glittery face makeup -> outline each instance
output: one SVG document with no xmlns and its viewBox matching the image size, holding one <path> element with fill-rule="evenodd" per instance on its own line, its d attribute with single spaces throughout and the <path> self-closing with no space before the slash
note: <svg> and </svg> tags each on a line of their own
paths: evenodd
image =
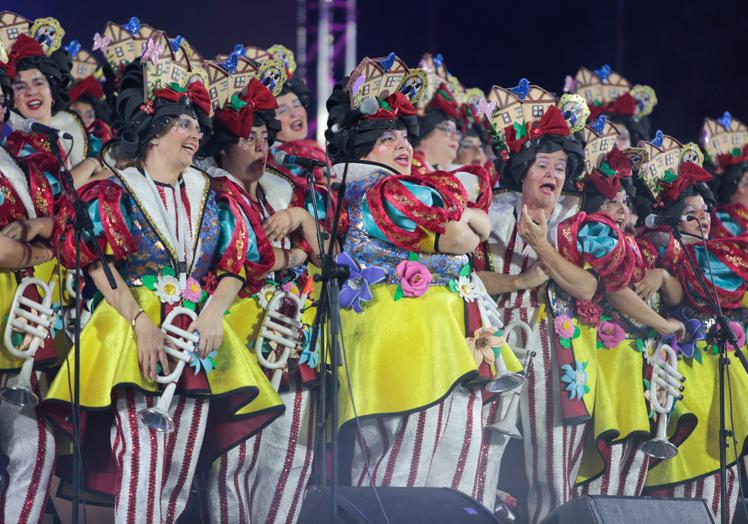
<svg viewBox="0 0 748 524">
<path fill-rule="evenodd" d="M 623 227 L 628 217 L 629 211 L 629 198 L 625 190 L 620 190 L 614 199 L 610 200 L 605 200 L 600 207 L 599 211 L 610 217 L 619 227 Z"/>
<path fill-rule="evenodd" d="M 47 124 L 51 123 L 53 98 L 48 80 L 39 69 L 29 69 L 18 72 L 13 85 L 14 100 L 15 106 L 19 113 L 25 118 L 31 118 L 41 123 Z"/>
<path fill-rule="evenodd" d="M 200 140 L 202 136 L 199 124 L 195 118 L 185 115 L 181 115 L 171 123 L 169 130 L 158 138 L 155 142 L 154 149 L 159 154 L 167 155 L 171 158 L 177 159 L 184 167 L 188 167 L 192 162 L 193 158 L 199 147 Z"/>
<path fill-rule="evenodd" d="M 696 237 L 701 237 L 708 238 L 710 233 L 711 219 L 709 208 L 700 194 L 685 198 L 685 205 L 682 214 L 687 220 L 678 224 L 678 229 L 683 232 Z M 687 237 L 683 240 L 694 241 L 699 241 L 698 238 L 691 238 Z"/>
<path fill-rule="evenodd" d="M 362 159 L 379 163 L 387 166 L 399 173 L 404 174 L 410 173 L 413 152 L 413 148 L 409 143 L 406 130 L 387 130 L 377 140 L 371 152 Z"/>
</svg>

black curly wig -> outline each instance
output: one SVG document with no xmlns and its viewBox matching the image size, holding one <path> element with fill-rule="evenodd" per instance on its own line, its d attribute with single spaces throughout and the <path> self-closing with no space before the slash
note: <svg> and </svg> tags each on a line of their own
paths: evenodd
<svg viewBox="0 0 748 524">
<path fill-rule="evenodd" d="M 60 49 L 55 51 L 49 56 L 45 55 L 41 56 L 27 57 L 20 60 L 15 64 L 16 75 L 22 71 L 37 69 L 44 75 L 48 82 L 52 96 L 52 113 L 65 109 L 69 101 L 67 93 L 67 88 L 71 85 L 73 78 L 71 74 L 72 62 L 70 55 L 64 50 Z M 14 105 L 10 107 L 16 109 Z"/>
</svg>

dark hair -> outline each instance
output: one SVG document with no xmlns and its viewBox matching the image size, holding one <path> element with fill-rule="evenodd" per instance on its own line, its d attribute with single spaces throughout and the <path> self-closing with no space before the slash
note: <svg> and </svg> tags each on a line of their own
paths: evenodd
<svg viewBox="0 0 748 524">
<path fill-rule="evenodd" d="M 637 187 L 634 203 L 635 212 L 639 217 L 640 224 L 648 214 L 653 214 L 678 217 L 683 214 L 686 199 L 693 196 L 702 196 L 705 202 L 710 209 L 714 207 L 715 203 L 715 199 L 713 194 L 709 187 L 704 183 L 699 183 L 686 187 L 681 193 L 676 201 L 664 207 L 654 207 L 654 202 L 648 190 L 643 184 L 641 177 L 636 177 L 635 183 Z"/>
<path fill-rule="evenodd" d="M 748 160 L 738 164 L 728 167 L 722 175 L 715 176 L 712 186 L 717 198 L 718 203 L 722 205 L 730 203 L 732 197 L 736 192 L 739 184 L 743 176 L 748 170 Z"/>
<path fill-rule="evenodd" d="M 597 190 L 592 182 L 586 181 L 582 190 L 583 200 L 582 210 L 587 213 L 593 213 L 598 212 L 607 199 L 604 195 Z M 621 177 L 621 189 L 623 189 L 632 203 L 635 201 L 636 195 L 636 188 L 630 177 Z"/>
<path fill-rule="evenodd" d="M 49 55 L 27 57 L 20 60 L 16 63 L 16 75 L 22 71 L 37 69 L 42 73 L 47 80 L 49 85 L 52 98 L 52 111 L 54 113 L 65 108 L 69 101 L 67 93 L 67 89 L 72 82 L 72 76 L 70 72 L 72 67 L 72 62 L 69 54 L 63 50 L 58 50 Z"/>
<path fill-rule="evenodd" d="M 419 134 L 411 144 L 416 148 L 422 139 L 427 137 L 438 125 L 445 121 L 451 121 L 457 123 L 456 119 L 450 116 L 438 109 L 428 108 L 423 116 L 418 116 L 419 130 Z"/>
<path fill-rule="evenodd" d="M 308 115 L 312 113 L 313 103 L 311 92 L 304 81 L 300 78 L 296 76 L 287 80 L 284 84 L 279 95 L 282 96 L 291 93 L 295 94 L 297 96 Z"/>
<path fill-rule="evenodd" d="M 217 156 L 221 151 L 226 151 L 233 145 L 238 143 L 239 137 L 230 130 L 218 119 L 214 117 L 212 132 L 210 137 L 205 143 L 200 151 L 202 156 L 213 157 Z M 253 113 L 253 127 L 257 127 L 265 125 L 268 133 L 268 145 L 272 145 L 275 141 L 277 134 L 280 130 L 281 124 L 275 117 L 275 110 L 268 110 L 266 111 L 258 111 Z"/>
<path fill-rule="evenodd" d="M 407 130 L 411 144 L 418 135 L 419 128 L 416 116 L 405 117 L 401 116 L 394 120 L 374 119 L 368 120 L 352 118 L 353 112 L 350 107 L 350 98 L 343 84 L 336 84 L 326 104 L 328 113 L 327 129 L 325 133 L 327 144 L 327 152 L 333 163 L 348 162 L 359 160 L 368 155 L 372 150 L 377 140 L 389 129 Z"/>
<path fill-rule="evenodd" d="M 11 82 L 4 69 L 0 68 L 0 89 L 4 97 L 4 113 L 0 117 L 0 123 L 6 122 L 9 117 L 13 101 L 13 91 Z"/>
<path fill-rule="evenodd" d="M 71 102 L 71 105 L 76 102 L 85 103 L 91 105 L 94 110 L 97 119 L 101 120 L 110 125 L 112 121 L 112 111 L 106 100 L 99 99 L 87 94 L 80 95 L 77 100 Z"/>
<path fill-rule="evenodd" d="M 510 153 L 510 158 L 504 166 L 501 180 L 506 182 L 506 187 L 514 190 L 521 191 L 523 181 L 529 169 L 534 162 L 538 153 L 551 153 L 559 151 L 565 151 L 567 155 L 566 174 L 564 186 L 564 190 L 575 190 L 575 182 L 580 173 L 583 166 L 583 147 L 581 141 L 571 137 L 565 137 L 557 135 L 544 135 L 537 139 L 529 140 L 523 144 L 522 149 L 517 153 Z"/>
</svg>

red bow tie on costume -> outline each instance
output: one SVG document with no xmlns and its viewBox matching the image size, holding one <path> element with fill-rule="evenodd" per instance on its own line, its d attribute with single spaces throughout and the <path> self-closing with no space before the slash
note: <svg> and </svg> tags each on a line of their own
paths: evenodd
<svg viewBox="0 0 748 524">
<path fill-rule="evenodd" d="M 556 106 L 549 106 L 540 120 L 523 125 L 516 123 L 512 126 L 507 126 L 504 131 L 506 144 L 512 152 L 517 153 L 521 150 L 523 144 L 529 140 L 538 138 L 547 135 L 570 136 L 571 132 L 568 125 L 561 112 Z"/>
<path fill-rule="evenodd" d="M 254 122 L 254 113 L 258 111 L 267 111 L 272 110 L 278 107 L 277 101 L 268 88 L 255 78 L 253 78 L 248 85 L 246 94 L 240 96 L 234 95 L 226 106 L 216 114 L 216 118 L 230 131 L 236 136 L 240 138 L 248 138 Z"/>
<path fill-rule="evenodd" d="M 74 85 L 68 93 L 71 103 L 76 102 L 81 96 L 88 95 L 95 99 L 102 99 L 105 95 L 101 83 L 91 75 L 89 75 Z"/>
<path fill-rule="evenodd" d="M 407 117 L 416 115 L 416 110 L 407 97 L 398 91 L 387 97 L 384 101 L 380 102 L 380 109 L 374 114 L 365 118 L 368 119 L 376 119 L 393 120 L 400 116 Z"/>
<path fill-rule="evenodd" d="M 717 158 L 717 166 L 720 173 L 731 167 L 748 161 L 748 144 L 745 144 L 741 151 L 738 147 L 731 153 L 719 154 Z"/>
<path fill-rule="evenodd" d="M 429 105 L 429 109 L 434 109 L 439 110 L 448 116 L 454 119 L 458 119 L 460 115 L 460 108 L 456 101 L 454 96 L 443 82 L 437 90 Z"/>
<path fill-rule="evenodd" d="M 32 57 L 44 56 L 45 52 L 38 42 L 25 34 L 21 34 L 14 43 L 8 56 L 8 62 L 4 63 L 0 62 L 0 68 L 4 69 L 9 78 L 14 79 L 16 75 L 16 66 L 17 62 L 25 58 Z"/>
<path fill-rule="evenodd" d="M 598 118 L 602 114 L 607 114 L 625 116 L 634 116 L 637 106 L 635 99 L 628 93 L 625 94 L 621 95 L 613 101 L 599 106 L 594 104 L 589 105 L 590 113 L 588 121 Z"/>
<path fill-rule="evenodd" d="M 180 87 L 176 84 L 170 84 L 168 87 L 154 90 L 153 94 L 155 98 L 160 98 L 169 101 L 179 103 L 184 96 L 194 105 L 207 115 L 210 111 L 210 98 L 206 89 L 202 83 L 196 81 L 189 84 L 187 88 Z"/>
<path fill-rule="evenodd" d="M 712 180 L 712 176 L 704 169 L 697 164 L 690 162 L 684 162 L 679 167 L 677 175 L 669 181 L 661 181 L 663 189 L 657 199 L 664 204 L 668 205 L 678 200 L 680 195 L 684 189 L 695 184 Z"/>
<path fill-rule="evenodd" d="M 621 179 L 631 177 L 632 171 L 631 163 L 627 156 L 615 147 L 607 154 L 599 167 L 594 169 L 589 176 L 589 181 L 607 200 L 613 200 L 621 189 Z"/>
</svg>

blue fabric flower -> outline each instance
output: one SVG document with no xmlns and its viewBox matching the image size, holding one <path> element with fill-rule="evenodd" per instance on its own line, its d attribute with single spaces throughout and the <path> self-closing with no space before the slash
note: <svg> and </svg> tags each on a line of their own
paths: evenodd
<svg viewBox="0 0 748 524">
<path fill-rule="evenodd" d="M 193 354 L 190 362 L 190 366 L 194 368 L 194 373 L 197 374 L 202 370 L 207 374 L 214 370 L 217 366 L 215 360 L 216 355 L 217 357 L 217 351 L 212 351 L 206 358 L 202 359 L 196 354 Z"/>
<path fill-rule="evenodd" d="M 317 367 L 319 363 L 319 352 L 318 347 L 311 351 L 311 327 L 305 326 L 303 330 L 304 340 L 303 348 L 299 360 L 299 364 L 304 364 L 308 367 L 313 369 Z"/>
<path fill-rule="evenodd" d="M 340 305 L 345 308 L 349 309 L 351 308 L 359 314 L 363 311 L 361 301 L 370 301 L 373 297 L 370 290 L 370 285 L 382 282 L 385 278 L 385 273 L 381 268 L 375 267 L 368 267 L 360 269 L 347 253 L 342 252 L 336 256 L 336 263 L 347 266 L 350 273 L 340 292 Z"/>
<path fill-rule="evenodd" d="M 589 393 L 590 389 L 587 383 L 588 377 L 586 370 L 589 362 L 584 362 L 576 361 L 576 368 L 574 368 L 568 364 L 561 366 L 565 374 L 561 377 L 561 381 L 567 384 L 564 389 L 568 391 L 571 400 L 581 400 L 585 394 Z"/>
</svg>

